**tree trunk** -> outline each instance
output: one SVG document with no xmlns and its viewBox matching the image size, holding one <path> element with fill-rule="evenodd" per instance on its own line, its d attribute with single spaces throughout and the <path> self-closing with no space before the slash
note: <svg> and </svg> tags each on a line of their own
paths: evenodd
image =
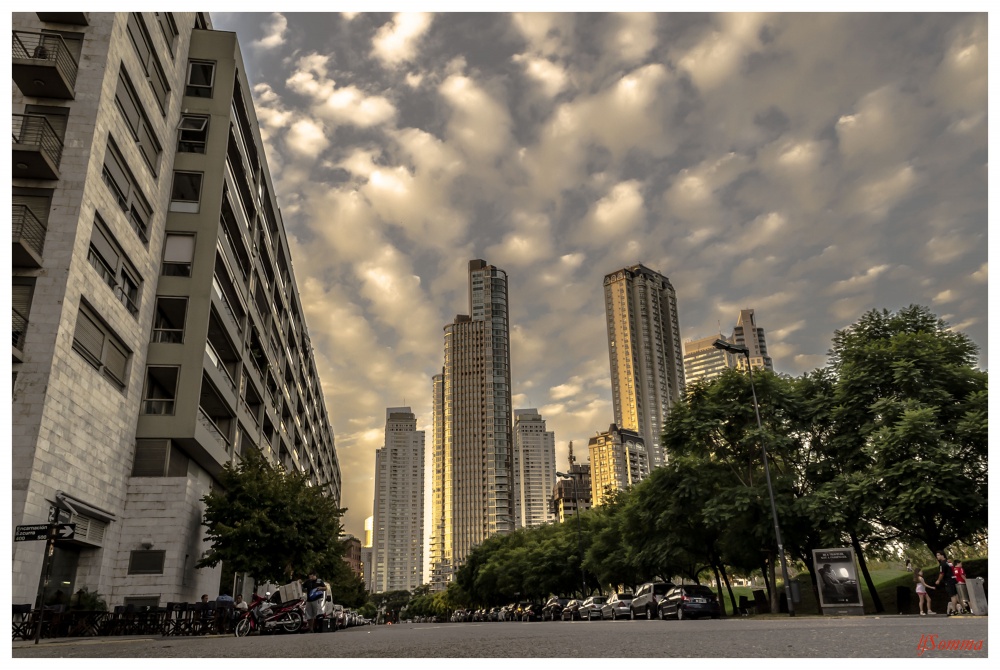
<svg viewBox="0 0 1000 670">
<path fill-rule="evenodd" d="M 817 614 L 822 615 L 822 610 L 817 578 L 813 556 L 811 551 L 807 551 L 807 556 L 803 559 L 810 577 L 811 585 L 817 608 Z"/>
<path fill-rule="evenodd" d="M 880 613 L 884 612 L 884 608 L 872 580 L 859 542 L 855 533 L 851 530 L 850 535 L 852 546 L 858 559 L 861 570 L 869 590 L 876 613 Z"/>
<path fill-rule="evenodd" d="M 735 617 L 738 612 L 738 605 L 736 597 L 733 590 L 724 564 L 721 565 L 722 575 L 728 591 L 732 607 L 732 612 Z"/>
<path fill-rule="evenodd" d="M 722 584 L 719 567 L 713 559 L 712 564 L 716 580 L 716 590 L 721 608 L 722 614 L 725 615 L 725 610 L 723 598 Z"/>
<path fill-rule="evenodd" d="M 762 576 L 764 583 L 765 589 L 768 595 L 768 599 L 770 603 L 770 596 L 772 591 L 771 584 L 768 574 L 768 561 L 766 557 L 761 559 L 761 570 Z"/>
</svg>

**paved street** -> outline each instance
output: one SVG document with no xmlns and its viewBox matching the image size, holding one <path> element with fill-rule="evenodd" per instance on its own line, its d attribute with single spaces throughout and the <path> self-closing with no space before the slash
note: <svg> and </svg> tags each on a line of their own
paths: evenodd
<svg viewBox="0 0 1000 670">
<path fill-rule="evenodd" d="M 22 642 L 14 642 L 13 658 L 97 657 L 146 658 L 173 657 L 407 657 L 885 657 L 915 657 L 924 636 L 937 635 L 936 640 L 984 640 L 980 651 L 926 650 L 924 657 L 988 657 L 986 617 L 929 618 L 889 616 L 856 618 L 770 618 L 687 621 L 657 621 L 423 624 L 353 628 L 330 634 L 252 637 L 168 638 L 123 638 L 41 642 L 38 646 Z"/>
</svg>

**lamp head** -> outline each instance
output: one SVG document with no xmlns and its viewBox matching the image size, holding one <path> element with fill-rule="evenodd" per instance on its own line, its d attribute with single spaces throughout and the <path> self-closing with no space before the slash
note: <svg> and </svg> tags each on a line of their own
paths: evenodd
<svg viewBox="0 0 1000 670">
<path fill-rule="evenodd" d="M 733 344 L 721 339 L 717 339 L 713 344 L 715 348 L 723 350 L 733 354 L 749 356 L 749 352 L 748 348 Z"/>
</svg>

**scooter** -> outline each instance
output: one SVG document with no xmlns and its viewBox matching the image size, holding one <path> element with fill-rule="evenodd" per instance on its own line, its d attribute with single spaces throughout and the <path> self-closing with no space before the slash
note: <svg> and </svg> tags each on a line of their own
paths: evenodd
<svg viewBox="0 0 1000 670">
<path fill-rule="evenodd" d="M 254 594 L 253 599 L 249 605 L 247 611 L 235 624 L 234 633 L 236 637 L 244 637 L 256 631 L 260 633 L 269 632 L 277 632 L 298 633 L 304 623 L 305 595 L 298 599 L 279 604 L 271 602 L 271 593 L 267 592 L 264 597 Z"/>
</svg>

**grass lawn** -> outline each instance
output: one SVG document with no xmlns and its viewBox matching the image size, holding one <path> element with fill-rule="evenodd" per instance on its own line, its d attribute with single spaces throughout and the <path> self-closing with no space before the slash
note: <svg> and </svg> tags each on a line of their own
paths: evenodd
<svg viewBox="0 0 1000 670">
<path fill-rule="evenodd" d="M 884 569 L 870 571 L 871 577 L 880 598 L 886 614 L 896 614 L 900 612 L 897 601 L 897 586 L 906 587 L 910 593 L 910 608 L 903 614 L 917 614 L 917 598 L 914 590 L 913 573 L 902 570 Z M 796 577 L 800 587 L 801 602 L 796 605 L 796 614 L 811 615 L 820 614 L 808 573 L 802 573 Z M 963 562 L 967 578 L 982 577 L 988 581 L 988 559 L 976 559 Z M 948 599 L 943 588 L 932 592 L 932 608 L 935 612 L 944 613 Z M 859 572 L 859 578 L 862 588 L 862 597 L 866 614 L 876 614 L 873 600 L 863 577 Z M 923 566 L 925 581 L 932 586 L 939 572 L 936 562 Z M 732 587 L 738 603 L 741 594 L 753 602 L 752 587 Z M 728 616 L 733 614 L 728 592 L 724 590 L 721 600 Z M 778 588 L 783 590 L 783 584 L 779 579 Z"/>
</svg>

